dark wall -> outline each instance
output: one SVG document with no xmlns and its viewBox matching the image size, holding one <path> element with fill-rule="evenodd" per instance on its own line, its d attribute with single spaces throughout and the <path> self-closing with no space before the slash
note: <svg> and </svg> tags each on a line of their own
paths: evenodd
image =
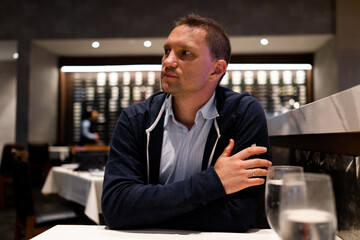
<svg viewBox="0 0 360 240">
<path fill-rule="evenodd" d="M 359 22 L 360 24 L 360 0 L 337 0 L 336 5 L 336 39 L 337 49 L 338 71 L 338 80 L 339 78 L 338 87 L 339 91 L 345 90 L 358 84 L 360 84 L 360 31 Z"/>
<path fill-rule="evenodd" d="M 43 0 L 32 1 L 22 0 L 2 0 L 0 6 L 0 38 L 10 39 L 29 38 L 87 38 L 100 37 L 104 38 L 123 37 L 142 37 L 147 36 L 151 37 L 166 36 L 171 29 L 174 20 L 189 12 L 193 12 L 216 19 L 226 27 L 230 35 L 295 34 L 319 34 L 334 33 L 335 27 L 335 4 L 333 0 L 231 0 L 227 1 L 197 0 L 168 1 L 162 0 L 155 1 L 135 0 L 86 0 L 53 0 L 49 1 Z"/>
</svg>

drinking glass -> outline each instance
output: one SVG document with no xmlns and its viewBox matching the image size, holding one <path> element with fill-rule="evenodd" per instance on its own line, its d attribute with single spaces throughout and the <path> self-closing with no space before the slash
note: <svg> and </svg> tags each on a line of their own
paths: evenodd
<svg viewBox="0 0 360 240">
<path fill-rule="evenodd" d="M 289 173 L 303 173 L 303 168 L 298 166 L 269 166 L 268 170 L 265 193 L 265 209 L 268 222 L 271 228 L 279 235 L 279 213 L 280 191 L 283 182 L 283 178 L 284 174 Z"/>
<path fill-rule="evenodd" d="M 285 174 L 283 180 L 283 185 L 281 189 L 280 216 L 280 235 L 283 240 L 334 240 L 337 227 L 337 222 L 334 197 L 331 179 L 329 175 L 325 174 L 305 173 L 301 175 L 292 173 L 293 174 Z"/>
</svg>

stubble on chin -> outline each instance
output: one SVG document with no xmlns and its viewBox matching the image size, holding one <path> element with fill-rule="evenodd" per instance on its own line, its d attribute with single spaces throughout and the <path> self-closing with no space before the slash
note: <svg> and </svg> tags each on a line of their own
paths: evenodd
<svg viewBox="0 0 360 240">
<path fill-rule="evenodd" d="M 162 84 L 162 91 L 163 91 L 171 95 L 175 92 L 166 84 Z"/>
</svg>

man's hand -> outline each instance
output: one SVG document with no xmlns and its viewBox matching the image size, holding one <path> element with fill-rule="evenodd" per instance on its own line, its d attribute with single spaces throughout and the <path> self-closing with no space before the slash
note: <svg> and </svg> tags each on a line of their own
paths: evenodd
<svg viewBox="0 0 360 240">
<path fill-rule="evenodd" d="M 230 155 L 234 147 L 234 140 L 230 139 L 229 145 L 224 149 L 224 151 L 217 160 L 214 168 L 220 179 L 222 183 L 227 194 L 234 193 L 246 188 L 253 186 L 264 184 L 265 180 L 262 178 L 256 178 L 268 175 L 267 174 L 267 170 L 261 168 L 266 168 L 271 166 L 271 162 L 267 160 L 263 159 L 256 159 L 245 160 L 251 156 L 265 153 L 268 150 L 264 147 L 249 147 L 231 156 Z"/>
<path fill-rule="evenodd" d="M 99 140 L 99 134 L 98 133 L 94 133 L 94 140 L 97 141 Z"/>
</svg>

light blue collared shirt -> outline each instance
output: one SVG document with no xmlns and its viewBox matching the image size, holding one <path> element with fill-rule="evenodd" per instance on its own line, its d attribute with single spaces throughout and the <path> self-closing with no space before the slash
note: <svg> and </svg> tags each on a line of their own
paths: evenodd
<svg viewBox="0 0 360 240">
<path fill-rule="evenodd" d="M 176 182 L 190 178 L 190 176 L 201 171 L 204 150 L 209 132 L 215 118 L 219 115 L 216 108 L 215 93 L 213 95 L 203 107 L 199 109 L 196 114 L 195 123 L 189 131 L 186 126 L 178 122 L 175 118 L 172 107 L 172 95 L 167 100 L 165 109 L 164 130 L 159 177 L 160 184 L 164 184 Z"/>
</svg>

